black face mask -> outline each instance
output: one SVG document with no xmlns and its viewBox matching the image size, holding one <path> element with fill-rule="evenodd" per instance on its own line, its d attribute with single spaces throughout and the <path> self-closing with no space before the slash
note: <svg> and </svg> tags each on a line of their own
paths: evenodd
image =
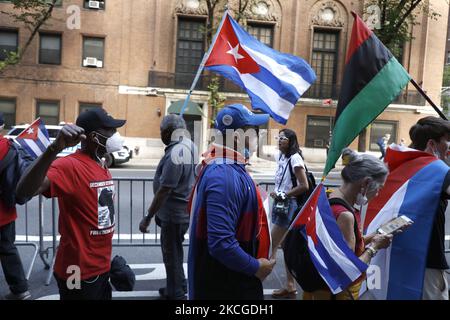
<svg viewBox="0 0 450 320">
<path fill-rule="evenodd" d="M 162 132 L 161 135 L 161 139 L 163 143 L 167 146 L 168 145 L 172 142 L 171 139 L 171 134 L 169 134 L 166 132 Z"/>
</svg>

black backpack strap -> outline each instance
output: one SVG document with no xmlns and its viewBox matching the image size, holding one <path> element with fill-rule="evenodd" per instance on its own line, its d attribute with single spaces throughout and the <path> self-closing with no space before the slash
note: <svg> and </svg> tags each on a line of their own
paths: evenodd
<svg viewBox="0 0 450 320">
<path fill-rule="evenodd" d="M 291 168 L 290 164 L 290 160 L 291 160 L 289 157 L 288 161 L 288 165 L 285 166 L 285 167 L 283 171 L 282 178 L 281 176 L 280 184 L 282 184 L 284 179 L 284 177 L 288 168 L 289 165 L 289 168 Z M 280 161 L 281 159 L 281 155 L 279 160 Z"/>
<path fill-rule="evenodd" d="M 349 212 L 351 212 L 354 218 L 354 227 L 355 237 L 357 236 L 358 232 L 358 226 L 355 214 L 355 210 L 344 200 L 340 198 L 330 198 L 329 201 L 330 206 L 335 205 L 341 205 L 345 207 Z"/>
<path fill-rule="evenodd" d="M 292 158 L 290 158 L 288 163 L 289 167 L 289 169 L 291 177 L 293 188 L 297 187 L 297 179 L 293 170 L 290 160 Z M 306 175 L 308 172 L 308 170 L 305 163 L 304 162 L 304 158 L 299 154 L 303 161 L 304 168 Z"/>
<path fill-rule="evenodd" d="M 291 158 L 289 158 L 288 164 L 290 176 L 291 176 L 291 180 L 292 182 L 293 188 L 297 187 L 298 183 L 297 185 L 297 179 L 294 173 L 291 162 Z"/>
<path fill-rule="evenodd" d="M 303 158 L 302 154 L 298 153 L 302 159 L 303 161 L 305 171 L 308 172 L 308 170 L 306 164 L 304 160 L 304 156 Z"/>
</svg>

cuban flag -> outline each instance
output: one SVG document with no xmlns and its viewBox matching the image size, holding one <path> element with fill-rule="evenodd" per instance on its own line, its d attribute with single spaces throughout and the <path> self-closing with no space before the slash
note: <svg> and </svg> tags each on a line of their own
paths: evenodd
<svg viewBox="0 0 450 320">
<path fill-rule="evenodd" d="M 338 226 L 335 218 L 332 212 L 322 182 L 316 188 L 291 225 L 289 229 L 305 226 L 305 231 L 304 235 L 308 242 L 308 247 L 311 259 L 318 272 L 330 289 L 333 294 L 337 294 L 346 289 L 368 268 L 367 264 L 361 261 L 348 246 Z"/>
<path fill-rule="evenodd" d="M 384 187 L 380 190 L 379 195 L 369 203 L 364 223 L 366 234 L 376 233 L 379 227 L 397 216 L 404 215 L 413 220 L 414 224 L 402 233 L 395 236 L 391 246 L 385 250 L 380 251 L 372 260 L 367 275 L 367 281 L 360 291 L 369 299 L 386 300 L 418 300 L 422 298 L 423 283 L 430 236 L 435 215 L 438 206 L 444 180 L 449 168 L 445 163 L 428 153 L 392 144 L 387 151 L 385 160 L 388 165 L 390 173 Z"/>
<path fill-rule="evenodd" d="M 39 157 L 47 148 L 50 144 L 50 141 L 48 133 L 42 120 L 38 118 L 27 128 L 20 133 L 16 138 L 16 142 L 20 144 L 28 153 L 31 157 L 35 158 Z"/>
<path fill-rule="evenodd" d="M 281 53 L 268 47 L 251 36 L 227 13 L 222 21 L 209 56 L 205 63 L 205 67 L 231 80 L 247 92 L 250 98 L 252 107 L 269 114 L 276 121 L 282 124 L 286 124 L 291 111 L 302 95 L 316 79 L 316 75 L 310 66 L 301 58 L 287 54 Z"/>
</svg>

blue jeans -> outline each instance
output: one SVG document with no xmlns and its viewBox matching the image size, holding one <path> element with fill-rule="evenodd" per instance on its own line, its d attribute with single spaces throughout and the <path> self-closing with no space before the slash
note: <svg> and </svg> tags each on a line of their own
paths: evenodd
<svg viewBox="0 0 450 320">
<path fill-rule="evenodd" d="M 272 224 L 274 224 L 280 227 L 287 228 L 288 228 L 297 210 L 298 205 L 297 204 L 297 200 L 294 198 L 290 198 L 290 203 L 288 215 L 278 214 L 272 209 Z"/>
</svg>

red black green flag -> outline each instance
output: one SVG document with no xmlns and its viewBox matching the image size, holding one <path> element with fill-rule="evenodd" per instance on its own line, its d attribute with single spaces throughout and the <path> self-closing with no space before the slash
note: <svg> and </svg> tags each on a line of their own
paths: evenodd
<svg viewBox="0 0 450 320">
<path fill-rule="evenodd" d="M 324 172 L 325 177 L 333 167 L 340 156 L 343 149 L 349 145 L 367 125 L 371 123 L 401 92 L 410 80 L 409 74 L 391 53 L 368 27 L 364 23 L 359 16 L 352 12 L 354 20 L 350 43 L 346 59 L 346 64 L 335 119 L 335 126 L 333 131 L 331 143 Z"/>
</svg>

